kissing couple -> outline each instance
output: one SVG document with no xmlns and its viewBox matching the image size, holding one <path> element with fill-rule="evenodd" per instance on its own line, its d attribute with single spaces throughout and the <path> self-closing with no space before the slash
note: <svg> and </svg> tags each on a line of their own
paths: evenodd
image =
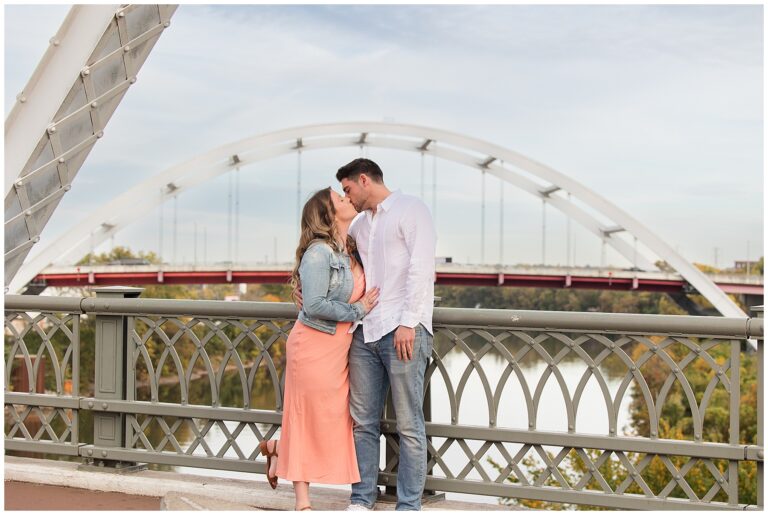
<svg viewBox="0 0 768 515">
<path fill-rule="evenodd" d="M 313 193 L 302 209 L 300 238 L 291 279 L 293 299 L 301 310 L 287 341 L 283 416 L 280 439 L 260 442 L 261 453 L 267 456 L 267 477 L 273 489 L 280 478 L 293 482 L 296 510 L 310 510 L 309 483 L 351 484 L 349 511 L 371 511 L 377 499 L 380 456 L 380 423 L 388 389 L 391 389 L 400 440 L 396 510 L 420 510 L 427 465 L 427 443 L 423 410 L 424 376 L 433 346 L 432 312 L 433 308 L 436 236 L 430 211 L 419 198 L 387 189 L 380 167 L 372 160 L 359 158 L 340 168 L 336 175 L 344 196 L 329 187 Z"/>
</svg>

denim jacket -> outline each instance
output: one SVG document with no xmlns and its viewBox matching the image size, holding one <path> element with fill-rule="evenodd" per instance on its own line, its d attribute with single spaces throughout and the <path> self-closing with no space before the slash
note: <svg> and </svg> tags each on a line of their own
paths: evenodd
<svg viewBox="0 0 768 515">
<path fill-rule="evenodd" d="M 305 325 L 329 334 L 335 334 L 337 322 L 352 322 L 362 319 L 365 314 L 362 302 L 348 304 L 354 285 L 354 280 L 349 256 L 334 250 L 325 241 L 312 242 L 303 256 L 299 268 L 299 272 L 303 306 L 297 318 Z"/>
</svg>

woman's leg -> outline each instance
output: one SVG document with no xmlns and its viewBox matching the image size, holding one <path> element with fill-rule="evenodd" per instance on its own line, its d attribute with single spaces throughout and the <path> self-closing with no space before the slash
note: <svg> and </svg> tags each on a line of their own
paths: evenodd
<svg viewBox="0 0 768 515">
<path fill-rule="evenodd" d="M 273 440 L 268 443 L 269 449 L 274 452 L 274 456 L 271 461 L 271 465 L 268 472 L 268 476 L 272 476 L 272 477 L 276 476 L 276 473 L 279 456 L 279 446 L 280 440 Z"/>
<path fill-rule="evenodd" d="M 295 494 L 295 510 L 299 510 L 306 507 L 310 506 L 309 493 L 309 482 L 295 481 L 293 482 Z"/>
</svg>

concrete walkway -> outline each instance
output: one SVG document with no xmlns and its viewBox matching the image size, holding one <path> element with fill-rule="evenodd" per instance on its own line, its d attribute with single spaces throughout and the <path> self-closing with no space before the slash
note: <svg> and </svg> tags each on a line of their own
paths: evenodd
<svg viewBox="0 0 768 515">
<path fill-rule="evenodd" d="M 137 510 L 148 511 L 159 510 L 161 505 L 161 499 L 157 497 L 139 496 L 113 492 L 97 492 L 83 489 L 10 481 L 5 480 L 4 485 L 4 511 L 27 510 L 65 511 L 118 510 L 122 511 Z"/>
<path fill-rule="evenodd" d="M 48 485 L 62 488 L 52 495 L 61 495 L 71 500 L 76 496 L 75 506 L 79 509 L 148 510 L 273 510 L 292 511 L 294 505 L 293 490 L 290 484 L 282 481 L 276 490 L 271 490 L 266 482 L 257 480 L 252 481 L 148 470 L 131 473 L 118 473 L 106 471 L 78 470 L 79 463 L 5 456 L 5 471 L 6 509 L 40 509 L 41 497 L 46 496 L 45 489 L 36 489 L 35 485 Z M 344 510 L 348 504 L 348 491 L 312 486 L 310 492 L 314 510 Z M 423 504 L 424 511 L 441 510 L 482 511 L 511 509 L 501 505 L 439 500 Z M 31 489 L 32 494 L 25 494 L 32 503 L 15 506 L 8 504 L 9 497 L 22 504 L 25 489 Z M 377 502 L 375 510 L 394 510 L 394 502 Z M 117 497 L 101 497 L 108 492 Z M 67 509 L 67 507 L 52 507 L 43 509 Z"/>
</svg>

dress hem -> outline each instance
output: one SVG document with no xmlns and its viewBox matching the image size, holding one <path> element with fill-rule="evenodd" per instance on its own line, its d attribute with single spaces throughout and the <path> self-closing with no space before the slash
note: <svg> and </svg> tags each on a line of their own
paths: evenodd
<svg viewBox="0 0 768 515">
<path fill-rule="evenodd" d="M 360 478 L 356 481 L 346 481 L 330 480 L 319 478 L 314 479 L 296 478 L 291 478 L 278 475 L 279 478 L 288 481 L 297 481 L 311 483 L 319 484 L 342 485 L 351 485 L 360 482 Z"/>
</svg>

